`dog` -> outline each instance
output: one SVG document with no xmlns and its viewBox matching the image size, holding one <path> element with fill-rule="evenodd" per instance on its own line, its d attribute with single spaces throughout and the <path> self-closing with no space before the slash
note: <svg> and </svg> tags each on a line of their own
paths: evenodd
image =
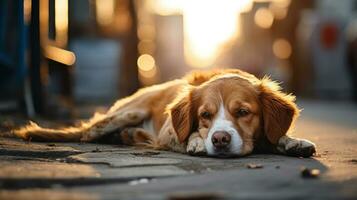
<svg viewBox="0 0 357 200">
<path fill-rule="evenodd" d="M 119 136 L 118 143 L 141 146 L 163 150 L 167 150 L 201 156 L 228 157 L 245 156 L 253 152 L 274 153 L 302 157 L 310 157 L 316 152 L 315 144 L 307 140 L 287 136 L 291 132 L 295 121 L 299 114 L 299 110 L 297 106 L 293 95 L 283 93 L 277 83 L 266 77 L 259 79 L 253 75 L 237 69 L 227 69 L 223 70 L 201 71 L 192 72 L 181 79 L 175 80 L 141 89 L 132 95 L 117 101 L 105 114 L 95 114 L 90 120 L 83 122 L 79 126 L 60 129 L 53 129 L 43 128 L 32 122 L 27 126 L 14 131 L 15 135 L 26 140 L 69 142 L 93 142 L 109 134 L 115 134 Z"/>
</svg>

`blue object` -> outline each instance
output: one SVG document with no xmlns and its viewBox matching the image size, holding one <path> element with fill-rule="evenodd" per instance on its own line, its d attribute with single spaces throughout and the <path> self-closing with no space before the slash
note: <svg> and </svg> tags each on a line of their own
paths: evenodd
<svg viewBox="0 0 357 200">
<path fill-rule="evenodd" d="M 24 4 L 23 0 L 1 0 L 0 3 L 0 86 L 1 94 L 0 98 L 7 98 L 11 97 L 15 98 L 19 98 L 23 92 L 24 82 L 26 75 L 27 69 L 25 59 L 27 39 L 27 27 L 24 20 Z"/>
</svg>

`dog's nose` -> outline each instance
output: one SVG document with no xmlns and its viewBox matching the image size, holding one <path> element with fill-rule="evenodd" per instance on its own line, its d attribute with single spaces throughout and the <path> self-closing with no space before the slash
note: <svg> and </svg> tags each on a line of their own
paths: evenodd
<svg viewBox="0 0 357 200">
<path fill-rule="evenodd" d="M 212 142 L 214 146 L 215 147 L 219 149 L 223 149 L 229 146 L 230 142 L 231 142 L 231 138 L 230 134 L 224 131 L 216 131 L 212 136 Z"/>
</svg>

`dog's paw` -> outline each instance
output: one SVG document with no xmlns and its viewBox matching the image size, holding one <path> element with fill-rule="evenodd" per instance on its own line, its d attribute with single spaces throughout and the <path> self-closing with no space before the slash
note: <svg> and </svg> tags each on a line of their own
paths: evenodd
<svg viewBox="0 0 357 200">
<path fill-rule="evenodd" d="M 191 155 L 195 155 L 199 156 L 206 155 L 206 150 L 205 146 L 204 141 L 203 139 L 199 137 L 194 137 L 196 138 L 191 139 L 188 143 L 186 150 L 187 153 Z"/>
<path fill-rule="evenodd" d="M 287 155 L 291 156 L 302 157 L 310 157 L 316 152 L 316 148 L 315 144 L 310 141 L 303 139 L 288 138 L 279 141 L 279 145 Z"/>
</svg>

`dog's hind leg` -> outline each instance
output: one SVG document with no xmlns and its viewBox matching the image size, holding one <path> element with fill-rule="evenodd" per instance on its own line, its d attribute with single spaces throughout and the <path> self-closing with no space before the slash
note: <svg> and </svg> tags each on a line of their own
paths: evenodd
<svg viewBox="0 0 357 200">
<path fill-rule="evenodd" d="M 142 128 L 131 127 L 127 127 L 129 128 L 126 128 L 120 132 L 120 142 L 123 144 L 127 145 L 144 146 L 154 146 L 155 140 L 153 133 L 149 133 L 149 132 Z"/>
<path fill-rule="evenodd" d="M 89 127 L 82 136 L 81 141 L 85 142 L 89 142 L 97 139 L 105 135 L 113 132 L 114 131 L 122 129 L 128 126 L 133 126 L 138 125 L 147 118 L 149 117 L 149 111 L 148 111 L 141 109 L 128 109 L 124 111 L 120 111 L 113 113 L 111 113 L 110 116 L 107 116 L 100 120 L 90 125 Z"/>
</svg>

